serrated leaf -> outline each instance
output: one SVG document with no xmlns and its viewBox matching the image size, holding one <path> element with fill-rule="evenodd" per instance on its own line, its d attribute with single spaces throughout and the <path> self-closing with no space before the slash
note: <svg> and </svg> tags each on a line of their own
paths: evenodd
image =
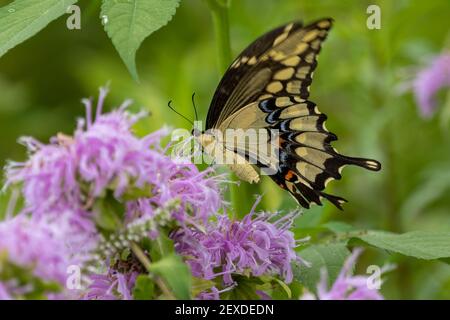
<svg viewBox="0 0 450 320">
<path fill-rule="evenodd" d="M 369 231 L 365 234 L 357 235 L 355 237 L 373 246 L 390 251 L 417 258 L 428 260 L 448 258 L 450 257 L 450 232 L 440 232 L 418 231 L 409 232 L 402 234 L 398 234 L 381 231 Z"/>
<path fill-rule="evenodd" d="M 180 1 L 181 0 L 103 0 L 101 10 L 102 21 L 104 21 L 104 28 L 122 59 L 127 67 L 133 78 L 138 82 L 138 76 L 135 59 L 136 53 L 143 40 L 155 31 L 167 24 L 175 13 Z"/>
<path fill-rule="evenodd" d="M 170 254 L 162 259 L 151 264 L 150 271 L 162 277 L 169 286 L 173 293 L 177 299 L 190 299 L 190 292 L 192 280 L 190 271 L 188 267 L 177 254 Z"/>
<path fill-rule="evenodd" d="M 65 14 L 69 6 L 77 2 L 77 0 L 16 0 L 8 5 L 0 8 L 0 56 L 3 56 L 7 51 L 31 37 L 48 25 L 52 21 Z"/>
<path fill-rule="evenodd" d="M 336 244 L 329 244 L 313 245 L 299 252 L 298 255 L 303 259 L 311 264 L 311 268 L 303 266 L 299 268 L 297 264 L 294 269 L 294 277 L 312 292 L 316 292 L 318 283 L 319 283 L 321 275 L 321 270 L 325 267 L 328 277 L 328 287 L 334 282 L 342 268 L 343 265 L 350 252 L 344 244 L 338 243 Z"/>
<path fill-rule="evenodd" d="M 139 300 L 150 300 L 153 298 L 154 288 L 154 283 L 152 279 L 147 275 L 139 275 L 136 280 L 136 282 L 133 291 L 133 295 L 134 299 Z"/>
</svg>

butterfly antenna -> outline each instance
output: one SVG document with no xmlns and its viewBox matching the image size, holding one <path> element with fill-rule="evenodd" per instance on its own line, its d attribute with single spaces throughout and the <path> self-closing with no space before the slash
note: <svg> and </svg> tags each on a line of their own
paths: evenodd
<svg viewBox="0 0 450 320">
<path fill-rule="evenodd" d="M 168 107 L 177 114 L 186 120 L 191 124 L 193 125 L 193 122 L 185 116 L 179 112 L 177 111 L 171 106 L 172 101 L 171 99 L 168 103 Z"/>
<path fill-rule="evenodd" d="M 197 109 L 195 103 L 195 91 L 192 95 L 192 102 L 195 114 L 195 120 L 198 121 L 198 116 Z"/>
</svg>

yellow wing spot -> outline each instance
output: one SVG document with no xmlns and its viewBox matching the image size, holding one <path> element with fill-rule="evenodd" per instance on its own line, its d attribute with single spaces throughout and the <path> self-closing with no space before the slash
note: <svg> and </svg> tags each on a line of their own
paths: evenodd
<svg viewBox="0 0 450 320">
<path fill-rule="evenodd" d="M 298 142 L 302 144 L 310 146 L 315 148 L 322 149 L 324 148 L 324 143 L 327 136 L 327 135 L 322 133 L 316 132 L 305 132 L 296 136 L 295 139 Z"/>
<path fill-rule="evenodd" d="M 296 141 L 303 144 L 305 143 L 307 139 L 307 135 L 306 133 L 302 133 L 302 134 L 297 135 L 295 138 Z"/>
<path fill-rule="evenodd" d="M 300 93 L 301 81 L 297 80 L 293 80 L 293 81 L 288 82 L 286 86 L 286 91 L 289 93 L 297 94 Z"/>
<path fill-rule="evenodd" d="M 281 119 L 285 119 L 299 117 L 309 115 L 309 111 L 306 104 L 295 104 L 297 105 L 293 105 L 286 108 L 281 112 L 280 117 Z"/>
<path fill-rule="evenodd" d="M 302 42 L 298 44 L 295 49 L 293 53 L 293 54 L 298 55 L 302 53 L 308 48 L 308 44 L 304 42 Z"/>
<path fill-rule="evenodd" d="M 232 64 L 232 68 L 238 68 L 240 65 L 241 64 L 240 61 L 236 61 L 236 62 Z"/>
<path fill-rule="evenodd" d="M 296 152 L 298 156 L 302 157 L 306 157 L 308 154 L 308 149 L 304 147 L 299 147 L 295 149 L 295 153 Z"/>
<path fill-rule="evenodd" d="M 247 64 L 252 65 L 256 64 L 257 62 L 257 58 L 254 56 L 253 56 L 248 60 Z"/>
<path fill-rule="evenodd" d="M 317 114 L 321 114 L 321 113 L 316 105 L 314 108 L 314 113 Z"/>
<path fill-rule="evenodd" d="M 292 119 L 289 124 L 289 128 L 292 130 L 303 131 L 317 131 L 317 122 L 318 116 L 303 116 L 305 117 L 296 118 Z"/>
<path fill-rule="evenodd" d="M 310 53 L 305 57 L 305 61 L 310 64 L 313 63 L 315 55 L 314 53 Z"/>
<path fill-rule="evenodd" d="M 271 98 L 274 96 L 270 94 L 264 94 L 260 96 L 259 96 L 258 100 L 262 100 Z"/>
<path fill-rule="evenodd" d="M 281 82 L 279 81 L 274 81 L 267 85 L 266 90 L 271 93 L 276 93 L 282 90 L 283 88 L 283 86 Z"/>
<path fill-rule="evenodd" d="M 291 23 L 289 24 L 284 28 L 284 32 L 287 33 L 289 33 L 293 27 L 293 25 L 295 24 Z"/>
<path fill-rule="evenodd" d="M 281 61 L 282 64 L 286 66 L 296 66 L 300 61 L 300 57 L 296 56 L 292 56 L 288 58 Z"/>
<path fill-rule="evenodd" d="M 321 42 L 321 40 L 319 39 L 314 40 L 311 44 L 311 46 L 314 50 L 318 50 L 320 46 Z"/>
<path fill-rule="evenodd" d="M 324 29 L 330 27 L 330 22 L 328 20 L 325 20 L 321 21 L 317 24 L 320 28 Z"/>
<path fill-rule="evenodd" d="M 282 60 L 286 58 L 286 56 L 283 52 L 275 50 L 271 50 L 269 53 L 269 55 L 273 60 L 278 61 Z"/>
<path fill-rule="evenodd" d="M 275 101 L 275 105 L 278 107 L 285 107 L 291 105 L 292 103 L 289 97 L 277 97 Z"/>
<path fill-rule="evenodd" d="M 244 64 L 245 63 L 250 59 L 246 56 L 244 56 L 242 57 L 240 62 Z"/>
<path fill-rule="evenodd" d="M 287 181 L 285 183 L 287 188 L 289 188 L 287 189 L 293 193 L 296 193 L 296 188 L 294 183 Z"/>
<path fill-rule="evenodd" d="M 323 151 L 308 147 L 297 147 L 295 150 L 296 154 L 301 157 L 306 159 L 309 162 L 322 169 L 325 169 L 325 162 L 329 159 L 333 157 L 333 156 Z"/>
<path fill-rule="evenodd" d="M 305 100 L 297 96 L 294 96 L 294 100 L 297 102 L 303 103 L 304 101 L 305 103 Z"/>
<path fill-rule="evenodd" d="M 288 36 L 289 32 L 285 32 L 281 34 L 274 40 L 273 45 L 274 46 L 275 46 L 284 41 Z"/>
<path fill-rule="evenodd" d="M 323 37 L 326 36 L 327 32 L 326 30 L 323 30 L 319 32 L 319 36 Z"/>
<path fill-rule="evenodd" d="M 272 77 L 276 80 L 286 80 L 292 77 L 295 71 L 296 70 L 292 67 L 288 67 L 288 68 L 283 69 L 275 73 L 276 74 Z"/>
<path fill-rule="evenodd" d="M 304 79 L 305 79 L 307 75 L 308 75 L 310 71 L 310 67 L 308 66 L 305 66 L 301 67 L 297 70 L 296 77 L 303 80 Z"/>
<path fill-rule="evenodd" d="M 325 187 L 329 184 L 328 183 L 332 181 L 333 180 L 335 179 L 331 177 L 330 177 L 326 179 L 324 183 Z"/>
<path fill-rule="evenodd" d="M 316 38 L 319 34 L 319 30 L 315 29 L 306 33 L 303 38 L 302 41 L 307 42 L 309 42 Z"/>
<path fill-rule="evenodd" d="M 368 167 L 372 169 L 377 169 L 379 168 L 379 164 L 378 163 L 374 161 L 369 160 L 365 162 Z"/>
<path fill-rule="evenodd" d="M 308 163 L 302 161 L 298 161 L 296 165 L 296 168 L 299 173 L 307 179 L 314 182 L 316 178 L 316 176 L 322 173 L 322 170 Z"/>
</svg>

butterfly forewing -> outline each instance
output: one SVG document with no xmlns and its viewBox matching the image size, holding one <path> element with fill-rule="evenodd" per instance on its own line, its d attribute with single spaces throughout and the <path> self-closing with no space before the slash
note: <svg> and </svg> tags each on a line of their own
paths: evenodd
<svg viewBox="0 0 450 320">
<path fill-rule="evenodd" d="M 301 29 L 302 25 L 301 22 L 296 22 L 283 26 L 281 26 L 261 36 L 246 48 L 242 52 L 233 62 L 226 72 L 219 84 L 212 99 L 206 121 L 206 129 L 214 127 L 218 122 L 219 117 L 224 119 L 230 115 L 241 106 L 245 105 L 253 100 L 249 97 L 244 97 L 244 101 L 237 101 L 233 106 L 229 100 L 231 97 L 236 96 L 236 92 L 243 90 L 246 84 L 249 84 L 245 80 L 252 75 L 256 74 L 260 68 L 257 66 L 261 56 L 265 54 L 270 49 L 278 42 L 289 34 Z M 265 84 L 261 84 L 258 89 L 260 93 Z"/>
</svg>

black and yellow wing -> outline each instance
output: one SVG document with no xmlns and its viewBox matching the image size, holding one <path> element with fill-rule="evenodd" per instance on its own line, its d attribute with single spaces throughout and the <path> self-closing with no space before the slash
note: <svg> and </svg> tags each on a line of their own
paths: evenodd
<svg viewBox="0 0 450 320">
<path fill-rule="evenodd" d="M 270 176 L 278 185 L 291 193 L 303 207 L 309 208 L 310 203 L 320 204 L 324 197 L 340 208 L 344 199 L 323 192 L 328 181 L 341 178 L 341 170 L 346 165 L 356 165 L 371 170 L 380 170 L 381 166 L 376 160 L 348 157 L 340 154 L 331 146 L 331 142 L 337 139 L 336 135 L 329 132 L 325 127 L 326 116 L 320 112 L 315 104 L 308 100 L 313 73 L 317 65 L 317 56 L 332 24 L 332 19 L 326 18 L 304 26 L 299 22 L 293 22 L 275 29 L 260 37 L 240 54 L 228 69 L 215 92 L 207 117 L 206 129 L 242 128 L 275 129 L 281 133 L 276 141 L 267 141 L 279 148 L 279 163 L 276 173 Z M 237 146 L 232 151 L 243 156 L 249 157 L 247 148 Z M 266 163 L 257 162 L 257 166 L 266 167 Z"/>
</svg>

